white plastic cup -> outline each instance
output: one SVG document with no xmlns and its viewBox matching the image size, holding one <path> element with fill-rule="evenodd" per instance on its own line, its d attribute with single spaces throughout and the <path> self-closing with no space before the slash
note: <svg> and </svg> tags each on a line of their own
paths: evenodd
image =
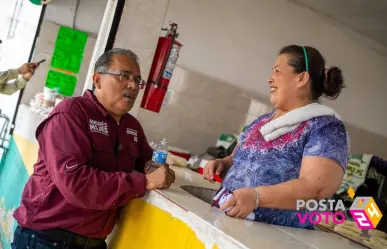
<svg viewBox="0 0 387 249">
<path fill-rule="evenodd" d="M 52 89 L 45 87 L 44 88 L 44 100 L 51 101 L 51 102 L 55 102 L 56 96 L 57 96 L 57 92 L 56 89 Z"/>
<path fill-rule="evenodd" d="M 51 107 L 55 105 L 55 102 L 57 94 L 58 94 L 56 89 L 49 89 L 51 88 L 44 87 L 44 96 L 43 107 Z"/>
</svg>

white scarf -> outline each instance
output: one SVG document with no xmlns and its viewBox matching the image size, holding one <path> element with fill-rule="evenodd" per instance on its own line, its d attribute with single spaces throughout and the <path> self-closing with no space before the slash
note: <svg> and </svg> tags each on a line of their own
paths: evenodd
<svg viewBox="0 0 387 249">
<path fill-rule="evenodd" d="M 341 117 L 332 109 L 326 106 L 317 103 L 313 103 L 303 107 L 295 109 L 276 119 L 269 122 L 261 127 L 260 131 L 266 141 L 271 141 L 283 135 L 296 129 L 303 122 L 319 116 L 325 116 L 329 115 L 334 116 L 338 119 L 342 121 Z"/>
</svg>

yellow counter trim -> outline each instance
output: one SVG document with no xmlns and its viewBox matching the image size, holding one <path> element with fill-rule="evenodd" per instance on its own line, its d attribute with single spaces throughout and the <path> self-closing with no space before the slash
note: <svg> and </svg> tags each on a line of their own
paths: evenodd
<svg viewBox="0 0 387 249">
<path fill-rule="evenodd" d="M 148 203 L 141 199 L 136 199 L 131 201 L 121 214 L 122 220 L 119 224 L 119 229 L 117 229 L 117 233 L 113 235 L 109 248 L 118 249 L 125 249 L 129 248 L 134 249 L 187 249 L 205 249 L 204 243 L 199 240 L 192 229 L 182 221 L 174 217 L 170 214 Z M 219 249 L 215 244 L 212 249 Z"/>
<path fill-rule="evenodd" d="M 19 152 L 26 167 L 26 170 L 30 176 L 33 172 L 33 167 L 37 160 L 38 156 L 38 152 L 39 148 L 38 144 L 31 142 L 31 141 L 16 134 L 13 134 L 13 137 L 18 148 Z"/>
</svg>

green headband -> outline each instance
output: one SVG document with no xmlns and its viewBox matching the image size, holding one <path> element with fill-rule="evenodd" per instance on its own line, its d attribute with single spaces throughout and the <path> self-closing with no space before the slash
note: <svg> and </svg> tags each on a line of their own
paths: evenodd
<svg viewBox="0 0 387 249">
<path fill-rule="evenodd" d="M 309 72 L 308 61 L 307 52 L 305 47 L 303 46 L 301 46 L 303 49 L 305 60 L 306 72 Z"/>
</svg>

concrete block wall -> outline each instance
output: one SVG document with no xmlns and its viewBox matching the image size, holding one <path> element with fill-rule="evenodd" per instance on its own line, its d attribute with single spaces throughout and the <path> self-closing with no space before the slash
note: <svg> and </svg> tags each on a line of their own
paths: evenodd
<svg viewBox="0 0 387 249">
<path fill-rule="evenodd" d="M 142 73 L 142 78 L 146 80 L 148 77 L 159 37 L 161 33 L 161 28 L 163 27 L 164 19 L 168 6 L 169 0 L 127 0 L 125 4 L 115 42 L 114 47 L 126 48 L 131 50 L 139 56 L 140 60 L 140 65 Z M 141 102 L 137 101 L 130 113 L 135 116 L 137 116 Z M 138 99 L 141 99 L 143 92 L 140 92 Z"/>
<path fill-rule="evenodd" d="M 188 150 L 192 153 L 197 154 L 203 153 L 207 147 L 215 145 L 218 136 L 223 132 L 235 134 L 239 135 L 244 126 L 251 123 L 257 117 L 272 110 L 268 100 L 263 99 L 258 96 L 249 96 L 248 92 L 235 86 L 221 81 L 180 67 L 176 67 L 169 88 L 169 99 L 162 108 L 159 114 L 140 108 L 137 116 L 143 127 L 149 141 L 159 142 L 163 137 L 167 138 L 169 145 Z M 136 101 L 140 102 L 140 98 Z"/>
</svg>

